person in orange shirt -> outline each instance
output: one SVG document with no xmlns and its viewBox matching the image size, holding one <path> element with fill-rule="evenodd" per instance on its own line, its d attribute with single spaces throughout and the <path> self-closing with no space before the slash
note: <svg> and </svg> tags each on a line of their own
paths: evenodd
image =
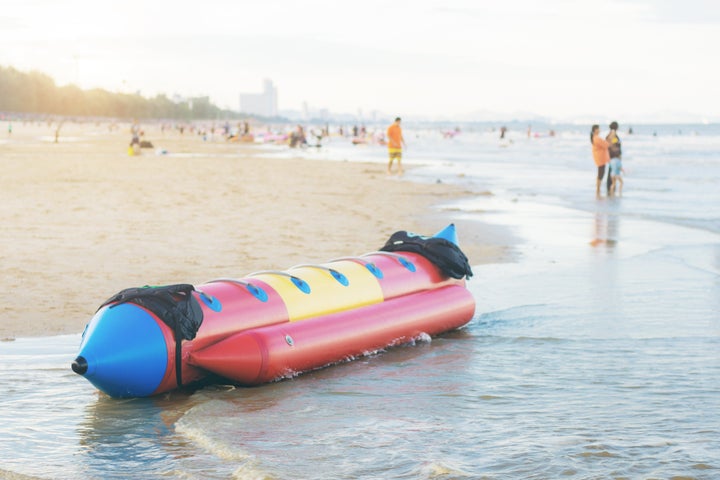
<svg viewBox="0 0 720 480">
<path fill-rule="evenodd" d="M 600 198 L 600 187 L 605 173 L 606 165 L 610 162 L 609 149 L 609 143 L 600 136 L 600 128 L 598 124 L 592 125 L 590 137 L 592 146 L 592 152 L 594 161 L 597 167 L 596 196 Z"/>
<path fill-rule="evenodd" d="M 387 171 L 388 174 L 392 174 L 392 165 L 394 160 L 397 159 L 398 169 L 398 175 L 402 175 L 403 171 L 401 163 L 402 153 L 402 148 L 405 144 L 400 125 L 401 121 L 401 117 L 397 117 L 392 125 L 387 129 L 389 160 Z"/>
</svg>

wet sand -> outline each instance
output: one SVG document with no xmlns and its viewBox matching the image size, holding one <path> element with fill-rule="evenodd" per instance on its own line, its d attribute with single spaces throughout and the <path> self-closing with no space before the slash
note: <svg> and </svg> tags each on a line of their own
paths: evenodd
<svg viewBox="0 0 720 480">
<path fill-rule="evenodd" d="M 380 248 L 394 231 L 407 230 L 430 235 L 454 220 L 457 224 L 461 245 L 473 265 L 500 262 L 512 258 L 511 237 L 498 227 L 454 219 L 452 210 L 441 205 L 471 193 L 449 185 L 420 185 L 386 176 L 384 164 L 319 161 L 296 158 L 261 158 L 262 146 L 226 142 L 219 138 L 207 142 L 197 135 L 162 132 L 158 126 L 146 127 L 146 138 L 168 153 L 159 156 L 154 149 L 145 149 L 141 156 L 128 156 L 129 130 L 126 124 L 111 133 L 105 124 L 63 124 L 58 143 L 54 142 L 55 126 L 14 123 L 12 136 L 0 140 L 0 151 L 3 173 L 0 179 L 0 243 L 1 283 L 6 299 L 0 307 L 0 339 L 80 332 L 103 300 L 126 287 L 183 283 L 199 284 L 218 277 L 241 277 L 255 270 L 288 268 L 298 263 L 324 262 L 337 257 L 364 253 Z"/>
</svg>

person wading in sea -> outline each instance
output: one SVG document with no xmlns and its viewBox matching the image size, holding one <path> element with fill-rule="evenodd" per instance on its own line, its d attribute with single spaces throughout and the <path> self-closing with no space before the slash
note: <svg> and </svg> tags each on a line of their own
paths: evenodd
<svg viewBox="0 0 720 480">
<path fill-rule="evenodd" d="M 619 126 L 617 122 L 615 120 L 609 125 L 610 131 L 606 137 L 606 140 L 610 146 L 608 148 L 610 161 L 617 159 L 616 163 L 621 162 L 621 141 L 617 134 Z M 610 171 L 608 168 L 608 172 L 606 186 L 608 195 L 614 194 L 613 183 L 613 179 Z"/>
<path fill-rule="evenodd" d="M 592 148 L 593 159 L 597 167 L 596 192 L 596 196 L 600 198 L 600 188 L 605 173 L 606 167 L 610 160 L 608 149 L 609 145 L 607 141 L 600 137 L 600 126 L 596 124 L 592 125 L 590 137 Z"/>
<path fill-rule="evenodd" d="M 398 175 L 403 175 L 403 170 L 401 162 L 402 158 L 402 147 L 406 145 L 402 134 L 402 130 L 400 126 L 401 121 L 401 117 L 396 117 L 394 123 L 387 129 L 388 145 L 389 161 L 387 171 L 388 175 L 392 174 L 392 165 L 394 160 L 397 159 L 398 171 Z"/>
</svg>

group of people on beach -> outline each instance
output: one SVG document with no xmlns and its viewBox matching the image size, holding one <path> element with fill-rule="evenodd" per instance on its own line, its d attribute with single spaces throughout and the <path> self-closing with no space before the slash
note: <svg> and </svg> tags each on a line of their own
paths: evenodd
<svg viewBox="0 0 720 480">
<path fill-rule="evenodd" d="M 606 186 L 607 184 L 607 195 L 622 194 L 623 180 L 622 175 L 624 172 L 622 165 L 621 141 L 617 133 L 619 126 L 617 122 L 613 121 L 609 126 L 610 131 L 603 139 L 600 134 L 600 126 L 596 124 L 591 127 L 590 139 L 592 146 L 592 152 L 594 161 L 597 167 L 596 194 L 597 198 L 601 196 L 601 185 L 607 169 Z"/>
</svg>

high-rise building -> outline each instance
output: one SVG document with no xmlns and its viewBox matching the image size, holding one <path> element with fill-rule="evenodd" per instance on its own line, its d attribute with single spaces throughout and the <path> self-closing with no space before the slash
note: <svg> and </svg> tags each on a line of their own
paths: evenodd
<svg viewBox="0 0 720 480">
<path fill-rule="evenodd" d="M 273 117 L 277 116 L 278 109 L 277 100 L 277 89 L 269 78 L 263 81 L 263 92 L 258 94 L 256 93 L 241 93 L 239 97 L 239 108 L 240 112 L 268 117 Z"/>
</svg>

